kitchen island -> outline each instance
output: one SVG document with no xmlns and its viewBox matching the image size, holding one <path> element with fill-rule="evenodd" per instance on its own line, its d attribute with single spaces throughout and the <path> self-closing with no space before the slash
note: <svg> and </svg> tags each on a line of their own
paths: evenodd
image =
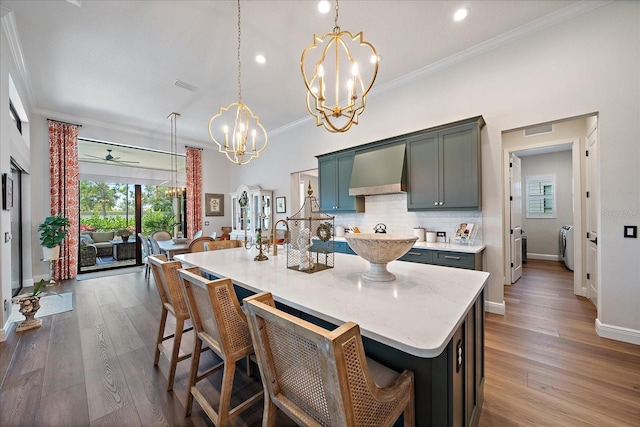
<svg viewBox="0 0 640 427">
<path fill-rule="evenodd" d="M 390 262 L 387 269 L 398 277 L 394 282 L 368 282 L 361 279 L 361 273 L 367 270 L 368 262 L 357 256 L 335 253 L 335 268 L 311 274 L 288 269 L 285 251 L 262 262 L 252 261 L 257 251 L 239 248 L 224 250 L 175 255 L 183 264 L 197 266 L 214 277 L 229 277 L 236 286 L 240 298 L 257 292 L 270 291 L 278 303 L 294 314 L 327 328 L 332 328 L 347 321 L 359 323 L 368 356 L 396 370 L 410 369 L 415 373 L 416 425 L 423 426 L 476 425 L 481 407 L 484 375 L 484 321 L 483 294 L 489 273 L 399 261 Z"/>
</svg>

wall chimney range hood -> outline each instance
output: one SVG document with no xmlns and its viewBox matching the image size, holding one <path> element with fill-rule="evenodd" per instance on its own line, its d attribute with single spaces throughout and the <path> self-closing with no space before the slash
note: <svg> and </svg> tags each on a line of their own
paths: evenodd
<svg viewBox="0 0 640 427">
<path fill-rule="evenodd" d="M 393 144 L 355 153 L 354 162 L 349 189 L 349 196 L 359 196 L 406 193 L 405 143 L 398 144 Z"/>
</svg>

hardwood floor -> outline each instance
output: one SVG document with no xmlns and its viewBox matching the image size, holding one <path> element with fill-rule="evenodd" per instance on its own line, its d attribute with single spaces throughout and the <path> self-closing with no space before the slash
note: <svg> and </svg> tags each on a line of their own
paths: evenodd
<svg viewBox="0 0 640 427">
<path fill-rule="evenodd" d="M 153 353 L 160 313 L 158 296 L 153 279 L 147 284 L 141 272 L 79 281 L 66 281 L 58 286 L 57 292 L 74 291 L 74 311 L 44 317 L 41 329 L 21 333 L 9 332 L 7 341 L 0 344 L 0 426 L 168 425 L 173 426 L 212 425 L 196 403 L 190 417 L 183 418 L 189 360 L 179 363 L 173 392 L 166 392 L 167 359 L 161 356 L 159 369 L 153 368 Z M 507 313 L 504 317 L 488 313 L 486 320 L 486 363 L 485 398 L 480 426 L 552 425 L 609 426 L 640 426 L 640 347 L 600 338 L 594 332 L 595 309 L 586 299 L 574 296 L 572 290 L 572 273 L 558 263 L 530 260 L 526 265 L 523 278 L 514 285 L 505 287 Z M 239 371 L 234 386 L 241 398 L 251 394 L 261 387 L 258 381 Z M 260 426 L 262 407 L 261 403 L 232 422 L 233 426 Z M 205 390 L 215 402 L 220 375 L 213 375 Z M 284 415 L 279 414 L 278 425 L 294 425 Z M 200 360 L 216 363 L 209 351 Z M 182 344 L 188 352 L 192 342 L 188 337 Z"/>
<path fill-rule="evenodd" d="M 530 260 L 525 265 L 523 277 L 513 285 L 505 287 L 506 316 L 488 313 L 486 317 L 486 358 L 485 399 L 479 426 L 640 426 L 640 346 L 620 342 L 598 337 L 595 331 L 596 309 L 588 300 L 573 294 L 573 273 L 558 262 Z"/>
</svg>

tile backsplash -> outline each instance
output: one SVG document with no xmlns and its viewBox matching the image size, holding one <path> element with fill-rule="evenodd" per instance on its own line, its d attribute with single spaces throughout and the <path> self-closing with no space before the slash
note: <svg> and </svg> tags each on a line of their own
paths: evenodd
<svg viewBox="0 0 640 427">
<path fill-rule="evenodd" d="M 371 233 L 377 223 L 385 223 L 387 233 L 396 234 L 413 234 L 413 227 L 421 227 L 429 231 L 445 231 L 447 238 L 452 238 L 461 223 L 471 223 L 476 224 L 478 229 L 475 239 L 475 243 L 482 242 L 482 213 L 478 211 L 439 211 L 435 212 L 427 211 L 407 211 L 407 195 L 405 193 L 365 197 L 365 213 L 336 214 L 334 225 L 348 227 L 352 225 L 356 226 L 364 233 Z"/>
</svg>

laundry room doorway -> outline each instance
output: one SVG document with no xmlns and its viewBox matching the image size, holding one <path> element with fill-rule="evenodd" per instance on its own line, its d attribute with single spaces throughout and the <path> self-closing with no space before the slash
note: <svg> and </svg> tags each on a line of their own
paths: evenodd
<svg viewBox="0 0 640 427">
<path fill-rule="evenodd" d="M 573 267 L 574 285 L 574 295 L 588 296 L 585 271 L 586 265 L 581 238 L 586 225 L 583 213 L 586 207 L 584 188 L 585 148 L 588 133 L 597 117 L 590 115 L 509 130 L 502 133 L 504 172 L 504 216 L 506 220 L 504 226 L 505 272 L 512 272 L 506 276 L 505 284 L 513 284 L 520 273 L 514 274 L 513 266 L 518 266 L 519 258 L 524 262 L 535 259 L 556 261 L 565 269 L 570 270 L 562 260 L 562 251 L 559 242 L 560 232 L 563 226 L 571 226 L 573 233 L 573 259 L 568 264 Z M 521 204 L 514 207 L 511 168 L 514 156 L 521 160 Z M 515 240 L 512 236 L 514 209 L 521 209 L 521 238 Z M 527 269 L 520 269 L 523 275 Z"/>
</svg>

